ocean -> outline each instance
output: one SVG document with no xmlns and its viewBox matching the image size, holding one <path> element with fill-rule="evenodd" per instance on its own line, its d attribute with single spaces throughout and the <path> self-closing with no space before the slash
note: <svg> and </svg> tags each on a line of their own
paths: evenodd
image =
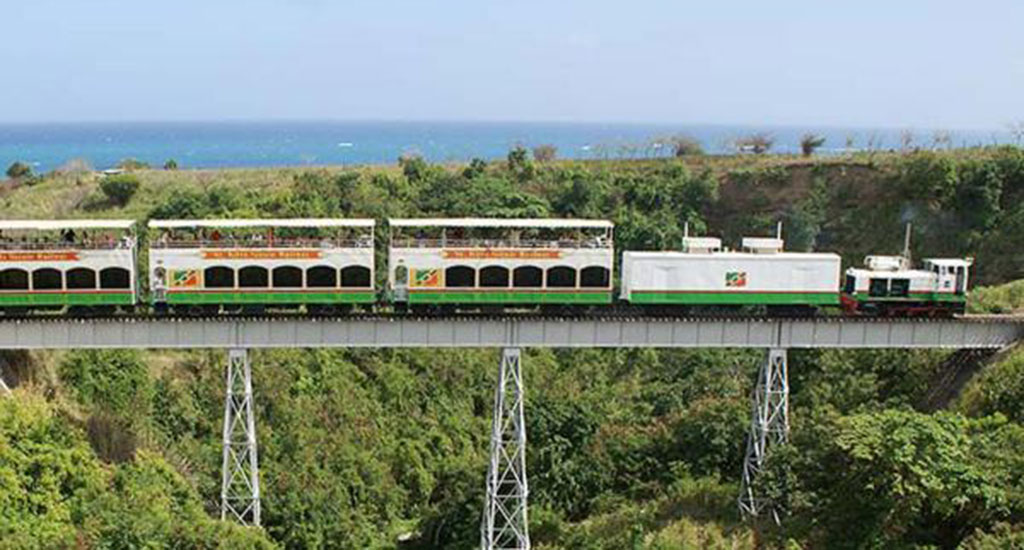
<svg viewBox="0 0 1024 550">
<path fill-rule="evenodd" d="M 827 138 L 819 153 L 826 154 L 852 150 L 901 148 L 909 134 L 911 147 L 922 148 L 983 145 L 1013 141 L 1008 130 L 952 130 L 948 131 L 862 128 L 592 123 L 467 122 L 190 122 L 142 123 L 0 124 L 0 171 L 16 161 L 29 163 L 38 173 L 57 169 L 73 160 L 83 160 L 96 170 L 114 167 L 121 159 L 134 158 L 158 167 L 173 158 L 180 168 L 249 167 L 394 163 L 402 154 L 417 154 L 436 162 L 502 158 L 517 143 L 529 147 L 545 144 L 556 146 L 558 158 L 639 158 L 667 153 L 658 138 L 683 134 L 699 141 L 707 153 L 734 152 L 736 139 L 760 131 L 774 137 L 773 153 L 799 152 L 800 136 L 811 131 Z"/>
</svg>

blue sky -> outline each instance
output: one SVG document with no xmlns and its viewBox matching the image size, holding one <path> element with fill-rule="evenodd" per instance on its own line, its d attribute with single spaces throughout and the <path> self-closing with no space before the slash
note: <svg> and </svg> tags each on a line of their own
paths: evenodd
<svg viewBox="0 0 1024 550">
<path fill-rule="evenodd" d="M 1024 118 L 1024 1 L 860 0 L 853 2 L 795 1 L 562 1 L 416 0 L 179 0 L 172 2 L 133 0 L 3 0 L 3 34 L 0 58 L 5 83 L 0 87 L 0 122 L 260 119 L 539 120 L 920 127 L 931 128 L 999 128 Z"/>
</svg>

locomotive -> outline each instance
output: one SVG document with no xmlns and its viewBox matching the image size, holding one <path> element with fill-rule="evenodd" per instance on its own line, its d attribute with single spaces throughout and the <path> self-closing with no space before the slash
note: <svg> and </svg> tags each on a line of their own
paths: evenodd
<svg viewBox="0 0 1024 550">
<path fill-rule="evenodd" d="M 833 253 L 785 251 L 780 228 L 774 237 L 743 238 L 739 251 L 726 248 L 718 238 L 685 236 L 679 251 L 622 251 L 617 286 L 613 223 L 606 220 L 543 219 L 388 219 L 387 256 L 375 253 L 376 222 L 369 219 L 150 220 L 147 228 L 148 246 L 140 247 L 134 220 L 0 221 L 0 311 L 5 317 L 32 314 L 92 315 L 130 312 L 187 315 L 260 314 L 271 310 L 313 315 L 336 315 L 359 311 L 431 314 L 470 312 L 623 312 L 675 315 L 725 311 L 763 315 L 812 315 L 821 313 L 898 316 L 949 315 L 964 313 L 971 259 L 929 258 L 914 270 L 907 246 L 901 256 L 867 256 L 864 267 L 848 268 L 841 282 L 841 258 Z M 384 288 L 376 286 L 377 269 L 386 269 Z"/>
</svg>

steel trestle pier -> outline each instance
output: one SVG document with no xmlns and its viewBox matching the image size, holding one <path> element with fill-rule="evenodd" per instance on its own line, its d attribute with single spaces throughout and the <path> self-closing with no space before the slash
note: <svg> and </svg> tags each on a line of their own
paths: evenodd
<svg viewBox="0 0 1024 550">
<path fill-rule="evenodd" d="M 317 318 L 283 316 L 242 318 L 228 317 L 196 318 L 143 317 L 88 319 L 0 319 L 0 349 L 163 348 L 296 348 L 409 347 L 520 347 L 801 348 L 905 348 L 1000 349 L 1024 337 L 1024 316 L 973 316 L 951 319 L 890 319 L 833 317 L 780 319 L 766 318 L 658 318 L 503 316 L 428 317 L 380 316 Z"/>
</svg>

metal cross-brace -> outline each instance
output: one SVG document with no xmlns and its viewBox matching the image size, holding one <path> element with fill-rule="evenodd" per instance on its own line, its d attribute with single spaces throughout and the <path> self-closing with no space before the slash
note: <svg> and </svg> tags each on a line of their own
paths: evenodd
<svg viewBox="0 0 1024 550">
<path fill-rule="evenodd" d="M 527 517 L 528 488 L 525 463 L 526 437 L 524 418 L 524 390 L 521 367 L 521 349 L 504 347 L 500 364 L 498 385 L 496 390 L 490 446 L 490 461 L 487 480 L 485 506 L 481 528 L 481 550 L 528 550 L 531 546 L 528 532 Z"/>
<path fill-rule="evenodd" d="M 253 405 L 251 367 L 246 349 L 230 349 L 229 353 L 223 436 L 222 488 L 221 495 L 221 519 L 232 519 L 246 525 L 260 526 L 260 497 L 257 446 Z"/>
<path fill-rule="evenodd" d="M 740 514 L 754 519 L 767 509 L 771 511 L 774 521 L 779 524 L 778 510 L 773 502 L 761 495 L 757 495 L 753 482 L 764 466 L 768 445 L 786 444 L 789 430 L 788 411 L 788 399 L 789 395 L 787 353 L 785 349 L 773 348 L 768 350 L 765 361 L 761 366 L 753 392 L 752 418 L 743 466 L 741 492 L 739 499 Z"/>
</svg>

